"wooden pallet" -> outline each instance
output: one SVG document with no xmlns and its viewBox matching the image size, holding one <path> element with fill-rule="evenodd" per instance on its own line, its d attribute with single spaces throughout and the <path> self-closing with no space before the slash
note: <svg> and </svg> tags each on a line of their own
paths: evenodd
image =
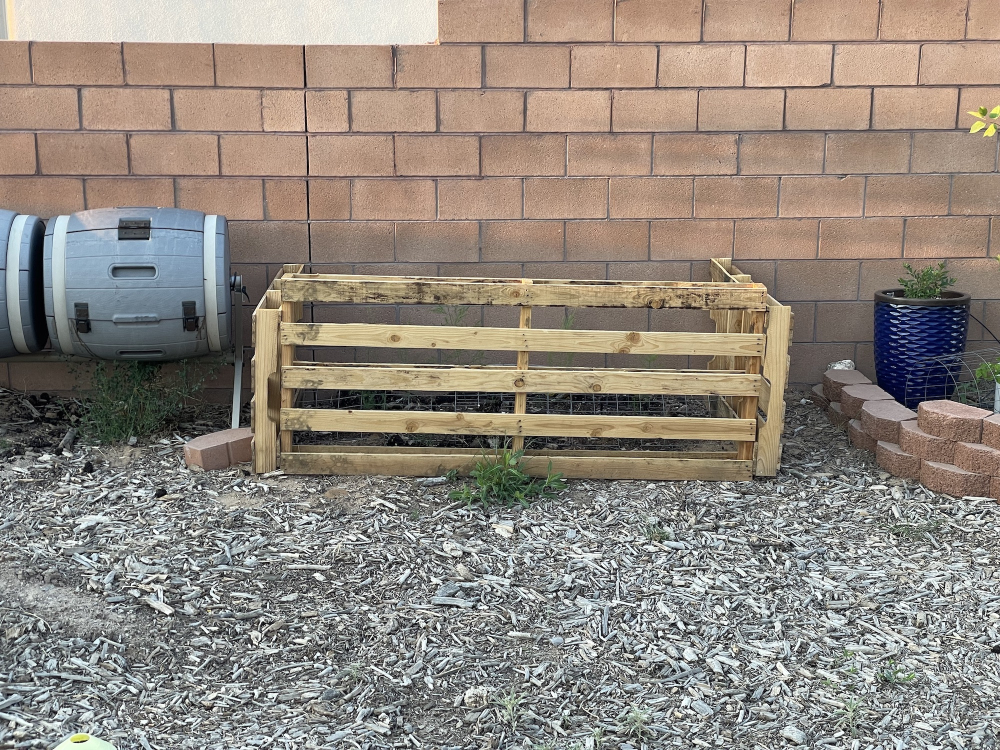
<svg viewBox="0 0 1000 750">
<path fill-rule="evenodd" d="M 366 474 L 434 476 L 453 470 L 467 474 L 481 454 L 475 449 L 294 445 L 293 434 L 298 431 L 496 436 L 520 451 L 526 437 L 629 438 L 734 442 L 735 451 L 528 450 L 523 465 L 527 473 L 544 476 L 550 467 L 568 477 L 595 478 L 740 480 L 777 473 L 791 322 L 790 312 L 726 260 L 712 261 L 712 282 L 654 282 L 364 276 L 305 274 L 300 266 L 284 266 L 253 315 L 253 385 L 254 471 L 311 474 Z M 519 328 L 302 322 L 303 308 L 311 303 L 410 305 L 510 306 L 519 308 Z M 707 310 L 716 325 L 716 332 L 532 329 L 531 311 L 534 307 L 675 308 Z M 514 394 L 511 413 L 363 410 L 302 408 L 296 394 L 315 390 Z M 525 413 L 529 393 L 703 396 L 714 401 L 713 417 L 679 417 Z M 491 351 L 517 353 L 513 366 L 466 366 L 300 361 L 295 352 L 326 347 Z M 708 369 L 630 369 L 532 366 L 529 361 L 535 352 L 712 356 Z"/>
</svg>

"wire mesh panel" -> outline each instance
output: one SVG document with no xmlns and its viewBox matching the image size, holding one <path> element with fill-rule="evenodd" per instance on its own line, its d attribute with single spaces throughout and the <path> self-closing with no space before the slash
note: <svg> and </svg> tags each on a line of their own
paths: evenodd
<svg viewBox="0 0 1000 750">
<path fill-rule="evenodd" d="M 1000 348 L 986 348 L 957 354 L 924 358 L 917 363 L 906 381 L 906 402 L 915 404 L 920 402 L 945 398 L 996 412 L 1000 410 L 997 389 L 997 383 L 1000 378 Z"/>
</svg>

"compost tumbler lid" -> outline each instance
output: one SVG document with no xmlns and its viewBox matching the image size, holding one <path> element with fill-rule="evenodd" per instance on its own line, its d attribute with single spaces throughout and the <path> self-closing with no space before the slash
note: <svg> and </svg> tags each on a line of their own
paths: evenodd
<svg viewBox="0 0 1000 750">
<path fill-rule="evenodd" d="M 168 229 L 197 232 L 203 232 L 205 213 L 198 211 L 184 209 L 147 207 L 120 207 L 88 210 L 71 214 L 66 231 L 71 232 L 118 229 L 120 219 L 149 219 L 151 229 Z"/>
<path fill-rule="evenodd" d="M 971 295 L 964 293 L 952 291 L 944 291 L 941 298 L 904 298 L 902 288 L 894 288 L 876 291 L 874 295 L 875 302 L 891 304 L 899 306 L 945 307 L 968 306 L 971 301 Z"/>
</svg>

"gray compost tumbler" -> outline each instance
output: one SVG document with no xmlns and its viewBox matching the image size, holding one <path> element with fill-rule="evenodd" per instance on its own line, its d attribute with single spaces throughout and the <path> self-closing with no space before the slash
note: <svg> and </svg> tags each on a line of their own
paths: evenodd
<svg viewBox="0 0 1000 750">
<path fill-rule="evenodd" d="M 20 354 L 30 354 L 40 351 L 48 341 L 48 336 L 42 302 L 43 289 L 42 260 L 44 224 L 38 217 L 0 210 L 0 294 L 0 357 L 8 357 Z"/>
<path fill-rule="evenodd" d="M 58 352 L 102 359 L 168 361 L 231 350 L 234 342 L 228 230 L 225 217 L 172 208 L 119 208 L 90 210 L 49 220 L 44 237 L 44 312 L 53 348 Z"/>
</svg>

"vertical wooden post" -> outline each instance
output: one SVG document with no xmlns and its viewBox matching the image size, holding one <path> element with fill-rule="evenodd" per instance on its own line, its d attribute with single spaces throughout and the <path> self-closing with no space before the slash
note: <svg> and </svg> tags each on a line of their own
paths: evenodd
<svg viewBox="0 0 1000 750">
<path fill-rule="evenodd" d="M 766 311 L 745 311 L 743 317 L 743 333 L 763 334 L 765 321 Z M 748 419 L 757 420 L 758 396 L 744 396 L 739 398 L 737 406 L 737 416 L 741 419 Z M 738 443 L 737 460 L 754 460 L 756 441 L 744 441 Z M 742 357 L 743 365 L 740 369 L 744 369 L 749 374 L 761 374 L 762 357 Z"/>
<path fill-rule="evenodd" d="M 770 384 L 770 394 L 767 406 L 767 419 L 758 429 L 758 451 L 755 473 L 759 476 L 776 476 L 779 467 L 781 455 L 781 439 L 784 423 L 785 403 L 783 398 L 788 376 L 789 362 L 788 352 L 792 329 L 792 318 L 790 308 L 769 299 L 763 374 Z"/>
<path fill-rule="evenodd" d="M 529 305 L 520 307 L 519 329 L 531 329 L 532 309 Z M 527 394 L 523 392 L 515 393 L 514 413 L 524 415 L 526 411 Z M 516 369 L 527 371 L 529 367 L 529 351 L 518 351 Z M 524 437 L 520 435 L 515 435 L 512 440 L 512 451 L 519 451 L 524 449 Z M 522 284 L 532 284 L 531 279 L 522 279 Z"/>
<path fill-rule="evenodd" d="M 282 323 L 294 323 L 299 321 L 301 303 L 288 302 L 282 301 L 280 313 Z M 281 374 L 281 368 L 293 366 L 295 351 L 295 345 L 280 345 L 279 378 Z M 282 409 L 291 408 L 294 402 L 294 390 L 284 387 L 283 379 L 280 383 L 280 401 Z M 280 424 L 279 439 L 281 452 L 290 452 L 292 447 L 292 432 L 284 428 L 284 424 Z"/>
<path fill-rule="evenodd" d="M 273 419 L 274 406 L 271 391 L 271 381 L 277 376 L 279 347 L 278 335 L 280 310 L 266 308 L 262 305 L 253 314 L 253 331 L 254 353 L 252 371 L 254 394 L 254 406 L 252 419 L 253 433 L 253 469 L 255 473 L 265 473 L 277 469 L 277 440 L 276 425 Z"/>
</svg>

